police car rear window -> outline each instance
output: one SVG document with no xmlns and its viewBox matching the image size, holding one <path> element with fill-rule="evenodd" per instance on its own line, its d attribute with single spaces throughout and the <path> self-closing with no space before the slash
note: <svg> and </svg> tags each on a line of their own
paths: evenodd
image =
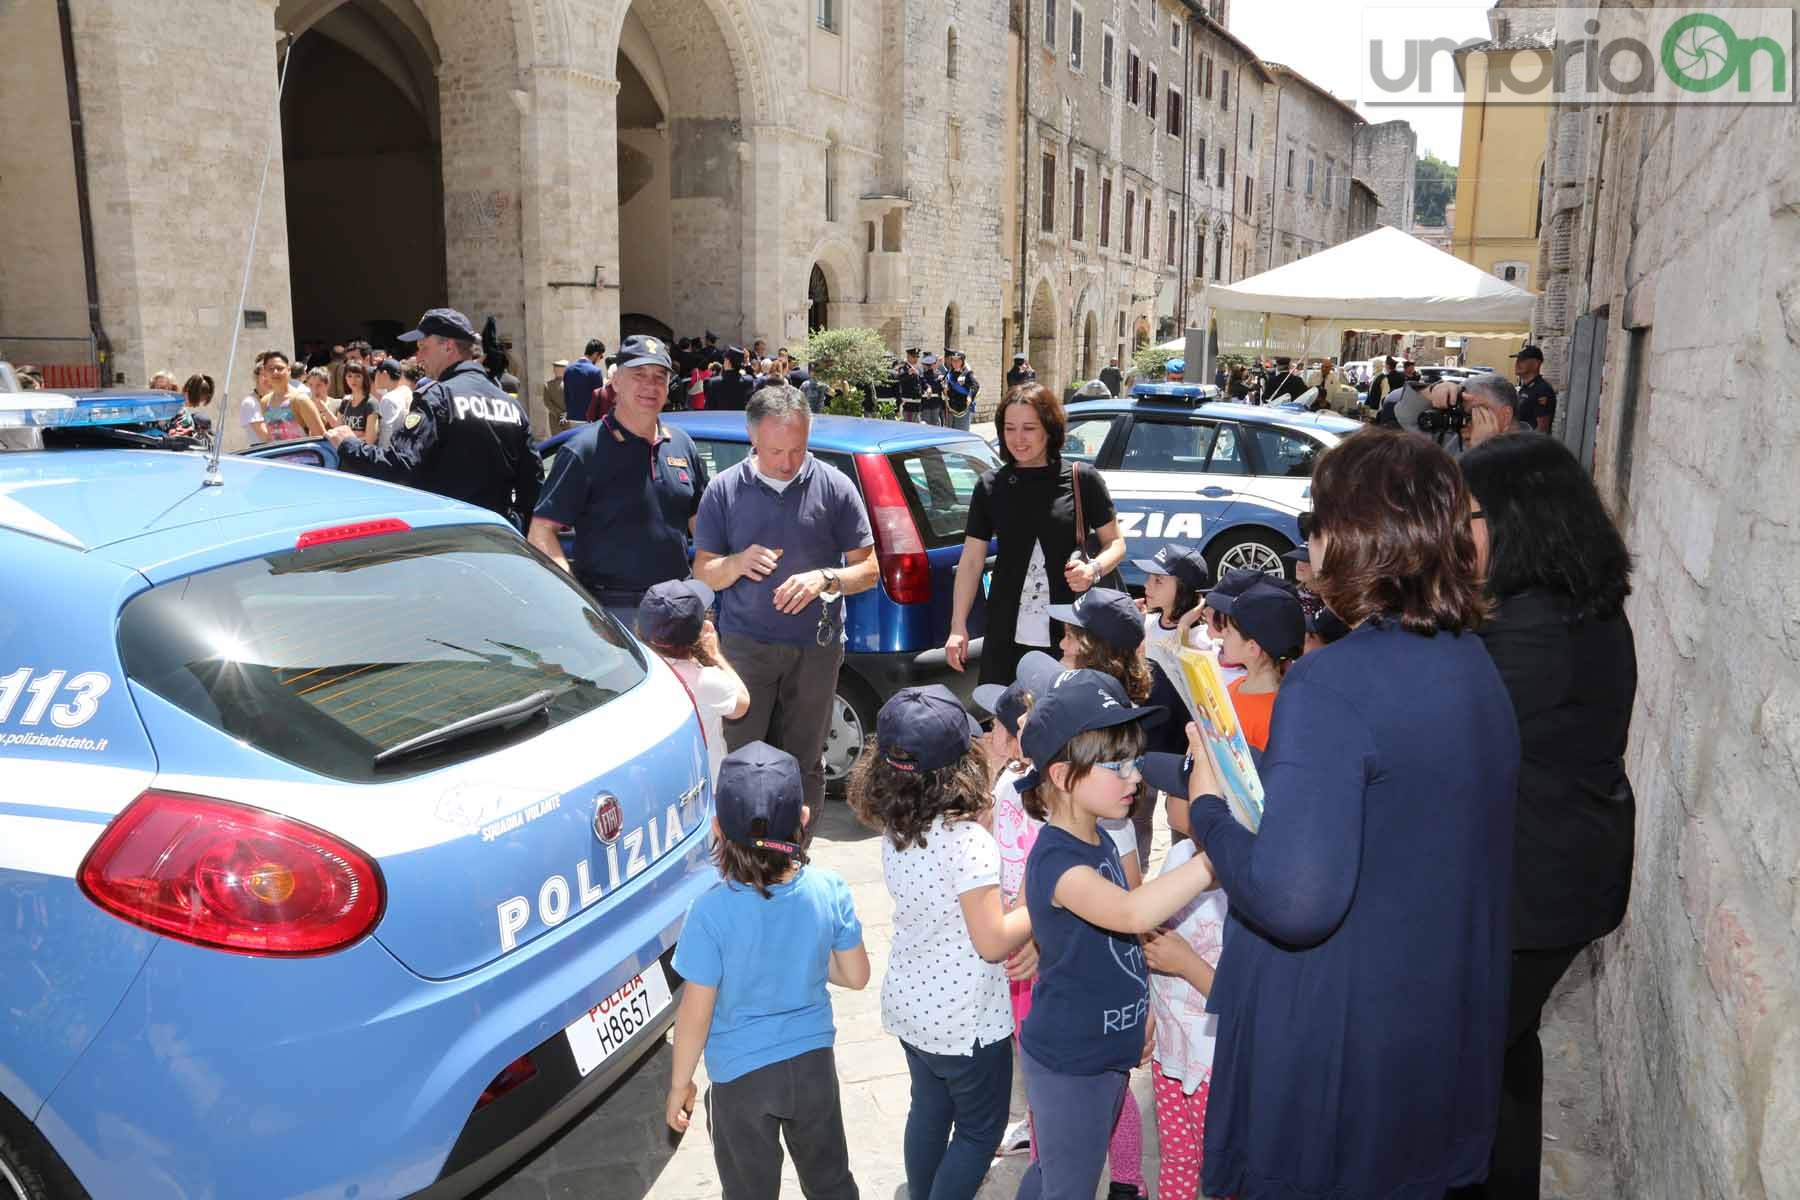
<svg viewBox="0 0 1800 1200">
<path fill-rule="evenodd" d="M 890 455 L 890 463 L 903 484 L 928 549 L 963 542 L 968 514 L 976 482 L 998 462 L 981 443 L 962 443 L 910 450 Z"/>
<path fill-rule="evenodd" d="M 509 531 L 491 526 L 447 526 L 328 543 L 224 566 L 155 587 L 130 600 L 120 616 L 119 643 L 128 677 L 215 728 L 307 770 L 351 782 L 385 781 L 464 761 L 596 709 L 641 682 L 647 667 L 632 644 L 569 580 Z M 480 728 L 420 748 L 460 722 Z"/>
</svg>

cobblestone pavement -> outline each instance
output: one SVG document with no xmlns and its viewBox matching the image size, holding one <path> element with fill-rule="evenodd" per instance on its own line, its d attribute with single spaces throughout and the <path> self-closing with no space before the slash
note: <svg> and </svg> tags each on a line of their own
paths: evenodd
<svg viewBox="0 0 1800 1200">
<path fill-rule="evenodd" d="M 907 1200 L 900 1147 L 908 1103 L 908 1073 L 897 1041 L 881 1030 L 878 994 L 892 932 L 892 905 L 882 880 L 879 841 L 855 822 L 844 805 L 834 801 L 823 815 L 813 849 L 814 861 L 842 874 L 852 889 L 873 966 L 871 985 L 860 993 L 831 988 L 837 1027 L 836 1050 L 851 1159 L 866 1200 Z M 483 1195 L 485 1200 L 712 1200 L 719 1195 L 704 1119 L 698 1116 L 688 1134 L 678 1141 L 661 1120 L 671 1056 L 666 1043 L 579 1121 Z M 1545 1200 L 1615 1200 L 1591 1054 L 1594 1014 L 1585 958 L 1571 972 L 1553 1000 L 1544 1037 L 1547 1074 Z M 1134 1072 L 1132 1092 L 1144 1117 L 1144 1172 L 1154 1188 L 1157 1154 L 1150 1080 L 1143 1070 Z M 1004 1200 L 1014 1195 L 1024 1158 L 998 1159 L 980 1193 L 981 1200 Z M 1159 863 L 1169 835 L 1159 819 L 1151 870 Z M 790 1166 L 783 1195 L 801 1195 Z M 1022 1096 L 1015 1086 L 1015 1115 L 1022 1115 Z"/>
</svg>

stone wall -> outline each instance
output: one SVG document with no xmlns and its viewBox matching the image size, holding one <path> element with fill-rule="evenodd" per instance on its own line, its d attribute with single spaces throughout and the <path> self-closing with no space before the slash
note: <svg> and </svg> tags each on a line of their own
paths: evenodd
<svg viewBox="0 0 1800 1200">
<path fill-rule="evenodd" d="M 1800 130 L 1792 107 L 1686 106 L 1567 110 L 1552 122 L 1553 212 L 1567 243 L 1547 251 L 1557 270 L 1539 311 L 1604 312 L 1608 338 L 1597 442 L 1597 481 L 1617 508 L 1638 564 L 1629 612 L 1637 634 L 1640 678 L 1629 763 L 1638 798 L 1637 866 L 1627 924 L 1598 950 L 1598 1036 L 1624 1194 L 1654 1200 L 1763 1200 L 1800 1195 L 1794 1132 L 1800 1125 L 1800 818 L 1800 628 L 1791 599 L 1800 589 L 1800 409 L 1793 394 L 1800 363 L 1800 162 L 1787 152 Z"/>
<path fill-rule="evenodd" d="M 1409 124 L 1401 119 L 1359 127 L 1354 138 L 1354 175 L 1369 186 L 1380 203 L 1376 222 L 1410 232 L 1413 228 L 1413 210 L 1418 138 Z"/>
<path fill-rule="evenodd" d="M 1344 241 L 1350 235 L 1351 183 L 1358 134 L 1365 122 L 1352 108 L 1284 66 L 1269 64 L 1276 81 L 1265 92 L 1260 151 L 1258 241 L 1255 271 L 1268 270 Z"/>
</svg>

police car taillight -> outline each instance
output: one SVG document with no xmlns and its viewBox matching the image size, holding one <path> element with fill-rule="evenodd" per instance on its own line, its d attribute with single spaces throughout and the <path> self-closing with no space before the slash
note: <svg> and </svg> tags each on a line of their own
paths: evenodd
<svg viewBox="0 0 1800 1200">
<path fill-rule="evenodd" d="M 930 564 L 916 524 L 891 464 L 886 456 L 878 454 L 857 455 L 883 586 L 894 602 L 904 604 L 929 603 L 931 596 Z"/>
<path fill-rule="evenodd" d="M 110 824 L 81 864 L 77 879 L 89 899 L 117 917 L 166 936 L 203 946 L 259 956 L 303 956 L 330 953 L 358 941 L 372 930 L 384 908 L 384 881 L 374 861 L 350 845 L 312 826 L 272 813 L 206 797 L 154 790 L 144 792 Z"/>
<path fill-rule="evenodd" d="M 299 536 L 295 544 L 295 549 L 304 549 L 314 546 L 392 533 L 409 531 L 412 527 L 403 520 L 396 518 L 387 518 L 346 524 L 306 531 Z"/>
</svg>

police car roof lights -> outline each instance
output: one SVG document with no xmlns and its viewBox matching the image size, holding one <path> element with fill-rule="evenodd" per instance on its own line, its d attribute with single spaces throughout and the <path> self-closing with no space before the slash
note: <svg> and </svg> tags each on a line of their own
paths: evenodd
<svg viewBox="0 0 1800 1200">
<path fill-rule="evenodd" d="M 1171 401 L 1196 407 L 1220 399 L 1221 392 L 1217 385 L 1179 382 L 1137 382 L 1131 389 L 1129 396 L 1134 399 L 1147 398 Z"/>
<path fill-rule="evenodd" d="M 399 518 L 385 518 L 344 524 L 306 531 L 300 534 L 294 546 L 298 551 L 315 546 L 393 533 L 410 531 L 411 525 Z"/>
<path fill-rule="evenodd" d="M 110 427 L 147 424 L 171 420 L 181 413 L 184 403 L 181 394 L 156 391 L 137 392 L 96 390 L 59 393 L 39 390 L 0 394 L 0 428 L 46 429 L 51 428 Z"/>
</svg>

